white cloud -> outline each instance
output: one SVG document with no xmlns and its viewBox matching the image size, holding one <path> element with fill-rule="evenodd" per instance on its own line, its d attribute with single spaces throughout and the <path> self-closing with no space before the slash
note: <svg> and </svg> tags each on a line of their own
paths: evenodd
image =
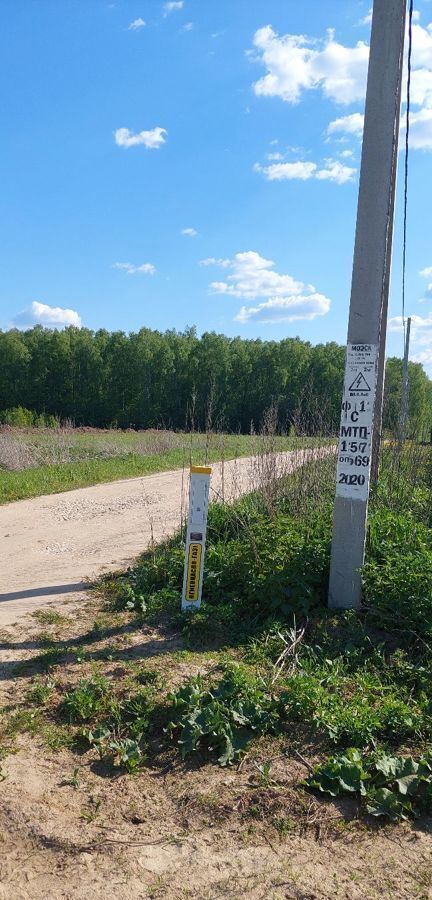
<svg viewBox="0 0 432 900">
<path fill-rule="evenodd" d="M 370 8 L 367 14 L 360 20 L 358 24 L 361 25 L 370 25 L 372 21 L 373 8 Z"/>
<path fill-rule="evenodd" d="M 267 70 L 266 74 L 254 84 L 255 94 L 263 96 L 278 96 L 290 103 L 299 102 L 304 91 L 321 89 L 326 97 L 341 105 L 364 100 L 366 86 L 369 46 L 364 42 L 359 42 L 353 47 L 348 47 L 338 42 L 332 29 L 328 29 L 326 38 L 320 40 L 301 35 L 288 34 L 280 36 L 268 25 L 255 32 L 254 45 L 257 51 L 256 60 L 263 64 Z M 419 15 L 414 17 L 413 32 L 412 100 L 414 105 L 432 107 L 432 23 L 425 27 L 419 24 Z M 369 15 L 362 21 L 369 24 Z"/>
<path fill-rule="evenodd" d="M 351 134 L 357 136 L 361 136 L 363 132 L 364 122 L 364 115 L 357 112 L 350 115 L 338 118 L 332 121 L 327 128 L 327 133 L 329 136 L 336 133 Z"/>
<path fill-rule="evenodd" d="M 167 129 L 156 127 L 154 129 L 133 134 L 128 128 L 119 128 L 114 133 L 115 143 L 119 146 L 125 148 L 129 148 L 133 146 L 143 145 L 148 149 L 157 149 L 166 142 Z"/>
<path fill-rule="evenodd" d="M 328 180 L 333 181 L 338 184 L 343 184 L 352 181 L 357 172 L 356 168 L 346 165 L 337 160 L 329 159 L 325 161 L 325 166 L 317 171 L 315 177 L 319 180 Z"/>
<path fill-rule="evenodd" d="M 213 282 L 210 286 L 213 292 L 249 299 L 254 299 L 261 296 L 268 297 L 300 293 L 304 287 L 303 283 L 296 281 L 289 275 L 281 275 L 274 271 L 274 261 L 263 258 L 256 251 L 248 251 L 241 253 L 237 253 L 231 260 L 223 260 L 223 267 L 232 269 L 232 273 L 228 277 L 226 282 Z"/>
<path fill-rule="evenodd" d="M 424 68 L 424 67 L 416 69 L 412 72 L 411 87 L 411 103 L 420 107 L 425 106 L 430 108 L 432 105 L 432 52 L 429 64 L 429 68 Z"/>
<path fill-rule="evenodd" d="M 241 307 L 236 317 L 237 321 L 246 322 L 251 320 L 263 322 L 288 322 L 300 319 L 312 319 L 329 311 L 331 301 L 322 294 L 317 293 L 314 287 L 295 280 L 290 274 L 280 274 L 274 270 L 275 262 L 264 258 L 254 250 L 237 254 L 231 259 L 213 260 L 213 257 L 201 262 L 206 265 L 214 264 L 232 270 L 225 281 L 213 282 L 209 286 L 212 293 L 240 298 L 246 300 L 265 298 L 255 307 Z"/>
<path fill-rule="evenodd" d="M 428 284 L 424 290 L 424 294 L 419 302 L 424 302 L 428 301 L 432 299 L 432 282 Z M 419 272 L 419 275 L 423 278 L 427 279 L 432 278 L 432 267 L 426 267 Z"/>
<path fill-rule="evenodd" d="M 133 30 L 135 31 L 145 27 L 146 24 L 145 20 L 140 17 L 131 22 L 128 27 L 128 30 Z"/>
<path fill-rule="evenodd" d="M 186 227 L 181 230 L 181 234 L 185 236 L 191 237 L 195 237 L 199 234 L 198 233 L 196 229 L 191 227 Z"/>
<path fill-rule="evenodd" d="M 411 328 L 413 337 L 416 336 L 417 332 L 426 329 L 432 329 L 432 312 L 425 317 L 414 315 L 411 316 Z M 399 332 L 403 331 L 403 320 L 401 316 L 397 316 L 389 319 L 388 326 L 389 330 L 393 332 Z"/>
<path fill-rule="evenodd" d="M 333 181 L 338 184 L 343 184 L 353 180 L 357 170 L 338 161 L 333 159 L 326 159 L 321 168 L 315 162 L 300 161 L 292 162 L 274 163 L 268 166 L 262 166 L 257 163 L 254 166 L 254 171 L 264 175 L 267 180 L 272 181 L 295 180 L 308 180 L 312 179 Z"/>
<path fill-rule="evenodd" d="M 299 102 L 306 91 L 320 90 L 329 99 L 338 104 L 362 103 L 365 95 L 369 48 L 365 42 L 358 42 L 354 47 L 348 47 L 337 41 L 333 30 L 328 30 L 326 39 L 314 39 L 304 35 L 285 34 L 281 36 L 276 33 L 270 24 L 256 31 L 254 36 L 255 60 L 265 67 L 267 73 L 253 85 L 255 93 L 259 96 L 279 97 L 289 103 Z M 413 62 L 411 95 L 414 108 L 411 115 L 411 145 L 413 149 L 432 150 L 432 23 L 424 27 L 420 24 L 418 14 L 414 16 L 413 33 Z M 331 121 L 327 130 L 328 136 L 345 135 L 361 136 L 363 129 L 363 116 L 359 111 Z M 369 14 L 362 22 L 369 22 Z M 401 129 L 405 128 L 402 116 Z"/>
<path fill-rule="evenodd" d="M 200 265 L 205 266 L 217 266 L 223 268 L 228 268 L 231 264 L 231 260 L 222 258 L 209 257 L 200 261 Z"/>
<path fill-rule="evenodd" d="M 415 68 L 419 67 L 431 68 L 432 56 L 432 23 L 424 27 L 418 23 L 414 23 L 412 31 L 413 49 L 413 64 Z"/>
<path fill-rule="evenodd" d="M 154 265 L 150 263 L 145 263 L 138 265 L 127 263 L 117 262 L 111 266 L 114 268 L 123 271 L 130 275 L 139 274 L 146 274 L 155 275 L 156 269 Z"/>
<path fill-rule="evenodd" d="M 79 314 L 74 310 L 68 308 L 54 307 L 33 300 L 30 307 L 17 314 L 13 321 L 14 327 L 23 328 L 32 327 L 35 325 L 40 324 L 46 327 L 59 328 L 70 326 L 74 326 L 80 328 L 82 323 Z"/>
<path fill-rule="evenodd" d="M 422 364 L 425 368 L 430 370 L 430 368 L 432 365 L 432 346 L 430 349 L 417 352 L 412 356 L 412 361 L 418 363 Z"/>
<path fill-rule="evenodd" d="M 184 5 L 184 0 L 169 0 L 169 2 L 165 2 L 163 7 L 164 13 L 163 11 L 164 18 L 172 12 L 177 11 L 183 9 Z"/>
<path fill-rule="evenodd" d="M 341 151 L 338 155 L 342 158 L 351 158 L 354 156 L 354 152 L 351 150 L 345 149 L 347 150 Z"/>
<path fill-rule="evenodd" d="M 430 283 L 425 287 L 423 296 L 419 302 L 420 303 L 424 303 L 428 300 L 432 300 L 432 282 L 428 282 Z M 432 266 L 427 266 L 426 269 L 422 269 L 419 273 L 421 278 L 432 278 Z"/>
<path fill-rule="evenodd" d="M 280 152 L 273 152 L 271 153 L 267 153 L 266 155 L 266 159 L 270 161 L 280 161 L 284 159 L 284 155 Z"/>
<path fill-rule="evenodd" d="M 410 134 L 409 139 L 410 147 L 423 150 L 432 150 L 432 109 L 425 108 L 416 113 L 411 113 L 410 120 Z"/>
<path fill-rule="evenodd" d="M 330 300 L 323 295 L 316 293 L 309 296 L 304 295 L 279 298 L 273 298 L 259 304 L 255 307 L 242 306 L 235 318 L 238 321 L 244 323 L 257 320 L 263 324 L 290 322 L 301 320 L 312 320 L 318 316 L 327 314 L 330 308 Z"/>
<path fill-rule="evenodd" d="M 262 166 L 257 162 L 252 169 L 258 173 L 263 174 L 266 179 L 270 181 L 291 180 L 308 180 L 314 177 L 318 167 L 316 163 L 311 162 L 299 161 L 293 162 L 274 163 L 268 166 Z"/>
<path fill-rule="evenodd" d="M 410 120 L 410 134 L 409 140 L 411 149 L 432 150 L 432 108 L 426 107 L 416 112 L 411 111 Z M 335 120 L 328 125 L 327 134 L 344 133 L 361 137 L 364 123 L 364 117 L 358 113 Z M 404 138 L 405 132 L 405 117 L 402 115 L 400 126 L 401 134 L 401 138 Z M 400 150 L 404 150 L 404 140 L 400 140 Z M 432 71 L 431 74 L 431 85 L 432 83 Z"/>
<path fill-rule="evenodd" d="M 194 28 L 194 23 L 192 22 L 188 22 L 183 26 L 182 31 L 187 32 L 189 32 L 193 30 Z"/>
<path fill-rule="evenodd" d="M 298 102 L 303 91 L 321 88 L 326 97 L 338 103 L 344 104 L 363 99 L 366 84 L 369 49 L 365 42 L 358 42 L 355 47 L 346 47 L 336 41 L 332 30 L 328 31 L 325 41 L 312 40 L 302 35 L 287 34 L 280 37 L 269 24 L 255 32 L 254 45 L 258 54 L 258 61 L 264 65 L 267 71 L 265 75 L 254 84 L 254 91 L 259 96 L 277 96 L 290 103 Z"/>
</svg>

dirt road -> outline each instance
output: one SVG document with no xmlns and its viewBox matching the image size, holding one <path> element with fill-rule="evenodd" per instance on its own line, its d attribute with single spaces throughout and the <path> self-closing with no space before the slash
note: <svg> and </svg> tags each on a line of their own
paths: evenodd
<svg viewBox="0 0 432 900">
<path fill-rule="evenodd" d="M 124 567 L 153 541 L 158 541 L 177 530 L 186 507 L 188 483 L 188 474 L 178 470 L 149 476 L 124 480 L 8 504 L 0 508 L 0 626 L 10 624 L 26 613 L 63 598 L 77 599 L 85 589 L 87 581 L 105 572 Z M 317 450 L 300 450 L 259 458 L 249 457 L 213 465 L 210 497 L 224 496 L 228 500 L 255 487 L 263 475 L 263 466 L 283 474 L 294 470 L 307 461 L 332 451 L 331 447 Z"/>
</svg>

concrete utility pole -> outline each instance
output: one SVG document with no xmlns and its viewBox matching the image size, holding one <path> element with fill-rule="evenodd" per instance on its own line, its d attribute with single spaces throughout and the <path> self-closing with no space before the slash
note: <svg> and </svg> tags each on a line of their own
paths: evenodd
<svg viewBox="0 0 432 900">
<path fill-rule="evenodd" d="M 374 0 L 358 207 L 347 344 L 347 352 L 339 445 L 328 606 L 336 608 L 358 608 L 361 603 L 361 568 L 364 558 L 373 435 L 377 414 L 381 409 L 384 377 L 378 378 L 379 370 L 383 372 L 396 179 L 406 8 L 406 0 Z"/>
<path fill-rule="evenodd" d="M 410 341 L 411 317 L 409 317 L 407 323 L 407 327 L 405 343 L 405 347 L 403 365 L 402 388 L 401 408 L 399 432 L 399 444 L 401 450 L 406 438 L 406 433 L 408 417 L 409 391 L 409 377 L 408 373 L 409 351 Z"/>
</svg>

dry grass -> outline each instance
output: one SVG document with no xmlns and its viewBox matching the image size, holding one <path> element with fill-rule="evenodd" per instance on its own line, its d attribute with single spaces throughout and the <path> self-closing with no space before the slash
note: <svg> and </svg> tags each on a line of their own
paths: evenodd
<svg viewBox="0 0 432 900">
<path fill-rule="evenodd" d="M 31 447 L 17 439 L 11 434 L 9 428 L 0 428 L 0 469 L 6 469 L 10 471 L 15 471 L 30 467 L 36 463 Z"/>
<path fill-rule="evenodd" d="M 336 465 L 335 447 L 328 443 L 328 438 L 322 437 L 323 446 L 317 445 L 311 451 L 302 447 L 301 438 L 297 440 L 297 445 L 289 457 L 278 451 L 278 428 L 277 411 L 272 406 L 267 412 L 263 422 L 258 451 L 251 462 L 251 483 L 254 491 L 262 497 L 269 517 L 275 513 L 277 501 L 283 496 L 292 512 L 304 515 L 308 507 L 326 499 L 331 483 L 331 497 L 334 491 L 335 478 L 331 477 Z M 315 420 L 315 434 L 320 435 L 319 426 L 321 422 Z"/>
<path fill-rule="evenodd" d="M 262 446 L 266 438 L 260 435 L 222 434 L 211 431 L 204 433 L 184 433 L 161 430 L 136 431 L 60 428 L 19 429 L 6 427 L 0 432 L 4 439 L 3 459 L 0 452 L 0 466 L 3 470 L 0 480 L 0 503 L 107 482 L 182 468 L 186 466 L 265 453 Z M 317 436 L 296 438 L 283 434 L 275 434 L 271 437 L 275 448 L 280 452 L 294 449 L 320 446 L 320 440 Z"/>
<path fill-rule="evenodd" d="M 153 455 L 162 454 L 185 446 L 185 436 L 166 431 L 152 430 L 144 432 L 123 432 L 115 430 L 78 429 L 68 426 L 60 426 L 54 428 L 21 429 L 4 426 L 0 429 L 0 465 L 7 469 L 14 470 L 37 466 L 48 466 L 71 463 L 86 460 L 101 460 L 127 456 L 132 453 L 139 455 Z"/>
</svg>

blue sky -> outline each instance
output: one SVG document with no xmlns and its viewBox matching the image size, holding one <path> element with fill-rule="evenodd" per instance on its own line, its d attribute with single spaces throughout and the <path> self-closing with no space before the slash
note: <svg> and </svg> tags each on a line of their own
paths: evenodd
<svg viewBox="0 0 432 900">
<path fill-rule="evenodd" d="M 302 4 L 289 0 L 140 0 L 5 0 L 0 40 L 3 92 L 1 289 L 0 327 L 78 323 L 94 329 L 183 328 L 187 325 L 247 337 L 278 338 L 297 335 L 312 342 L 346 339 L 369 31 L 369 0 L 312 0 Z M 409 209 L 407 313 L 414 315 L 413 357 L 432 367 L 432 254 L 430 222 L 432 188 L 432 2 L 417 0 L 414 40 L 413 122 Z M 401 196 L 399 192 L 388 351 L 401 354 Z"/>
</svg>

